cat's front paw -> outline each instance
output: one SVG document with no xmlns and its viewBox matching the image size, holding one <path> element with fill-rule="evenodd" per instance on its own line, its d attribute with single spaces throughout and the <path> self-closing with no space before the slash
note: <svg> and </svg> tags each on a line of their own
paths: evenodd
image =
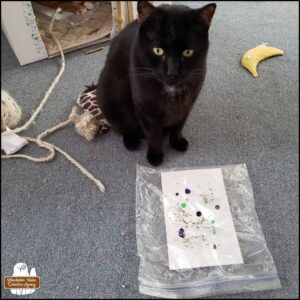
<svg viewBox="0 0 300 300">
<path fill-rule="evenodd" d="M 147 159 L 150 164 L 154 166 L 157 166 L 161 164 L 163 160 L 163 155 L 164 157 L 163 153 L 157 153 L 149 151 L 148 151 L 147 155 Z"/>
<path fill-rule="evenodd" d="M 171 147 L 176 150 L 182 152 L 183 152 L 187 151 L 189 143 L 188 142 L 185 138 L 180 138 L 182 139 L 175 140 L 171 140 L 170 143 Z"/>
</svg>

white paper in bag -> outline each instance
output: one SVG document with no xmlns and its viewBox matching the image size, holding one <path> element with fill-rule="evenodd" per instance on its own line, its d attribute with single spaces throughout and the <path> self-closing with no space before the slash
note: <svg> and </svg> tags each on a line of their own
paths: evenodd
<svg viewBox="0 0 300 300">
<path fill-rule="evenodd" d="M 200 169 L 180 171 L 161 172 L 163 200 L 168 252 L 169 267 L 171 270 L 178 269 L 193 268 L 234 264 L 242 264 L 243 260 L 232 218 L 224 183 L 221 168 L 213 168 L 209 169 Z"/>
</svg>

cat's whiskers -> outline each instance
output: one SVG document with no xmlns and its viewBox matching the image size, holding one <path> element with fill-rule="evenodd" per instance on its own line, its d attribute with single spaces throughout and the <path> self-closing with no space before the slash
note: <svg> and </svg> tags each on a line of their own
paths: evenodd
<svg viewBox="0 0 300 300">
<path fill-rule="evenodd" d="M 133 68 L 133 71 L 136 73 L 151 73 L 152 75 L 153 71 L 152 69 L 142 68 Z"/>
<path fill-rule="evenodd" d="M 189 76 L 191 78 L 199 78 L 204 77 L 204 75 L 203 70 L 197 70 L 197 69 L 193 71 Z"/>
<path fill-rule="evenodd" d="M 151 68 L 141 67 L 135 67 L 132 69 L 139 70 L 137 69 L 149 70 L 153 70 Z"/>
<path fill-rule="evenodd" d="M 155 77 L 154 76 L 152 69 L 146 68 L 134 68 L 134 72 L 137 77 L 151 78 Z"/>
<path fill-rule="evenodd" d="M 134 74 L 138 77 L 153 77 L 153 75 L 151 74 L 144 73 L 146 74 L 139 73 Z"/>
</svg>

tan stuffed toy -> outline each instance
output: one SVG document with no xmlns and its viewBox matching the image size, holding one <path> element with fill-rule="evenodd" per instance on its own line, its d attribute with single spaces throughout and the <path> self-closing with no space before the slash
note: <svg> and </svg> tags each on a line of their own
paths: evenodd
<svg viewBox="0 0 300 300">
<path fill-rule="evenodd" d="M 84 109 L 84 113 L 80 115 L 76 114 L 77 113 L 73 114 L 71 119 L 75 124 L 75 128 L 78 134 L 85 138 L 89 141 L 94 140 L 95 136 L 99 136 L 107 132 L 111 128 L 108 122 L 105 118 L 98 105 L 96 98 L 96 87 L 93 83 L 91 86 L 87 86 L 86 90 L 77 97 L 77 102 L 80 107 Z"/>
</svg>

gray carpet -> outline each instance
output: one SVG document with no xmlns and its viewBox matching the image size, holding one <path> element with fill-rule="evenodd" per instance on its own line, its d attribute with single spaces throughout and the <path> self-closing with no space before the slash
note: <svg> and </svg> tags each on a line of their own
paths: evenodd
<svg viewBox="0 0 300 300">
<path fill-rule="evenodd" d="M 299 297 L 298 218 L 299 214 L 298 165 L 298 122 L 299 118 L 298 99 L 298 56 L 299 50 L 298 33 L 299 19 L 297 2 L 219 2 L 211 30 L 211 47 L 208 59 L 208 75 L 201 95 L 191 114 L 184 131 L 190 142 L 190 148 L 186 154 L 179 154 L 167 147 L 163 167 L 210 166 L 237 163 L 246 163 L 254 191 L 257 213 L 269 248 L 273 255 L 283 288 L 278 290 L 213 297 L 218 298 L 295 298 Z M 25 261 L 30 268 L 34 266 L 43 286 L 29 298 L 148 298 L 138 293 L 138 259 L 136 255 L 135 222 L 135 173 L 136 163 L 148 165 L 145 158 L 145 143 L 136 153 L 129 153 L 124 148 L 120 137 L 111 132 L 90 143 L 81 138 L 71 127 L 52 135 L 48 140 L 63 148 L 105 183 L 108 192 L 103 193 L 58 153 L 53 162 L 40 164 L 22 160 L 6 160 L 1 163 L 2 177 L 2 275 L 12 275 L 14 263 Z M 66 71 L 35 125 L 27 131 L 26 135 L 34 136 L 43 130 L 67 118 L 78 94 L 86 83 L 96 82 L 107 53 L 107 46 L 104 51 L 88 55 L 83 50 L 66 55 Z M 59 70 L 59 58 L 42 61 L 21 67 L 3 35 L 1 41 L 2 87 L 17 99 L 23 111 L 22 121 L 26 120 L 42 98 L 52 79 Z M 285 55 L 262 62 L 257 69 L 261 77 L 254 79 L 240 64 L 241 55 L 247 50 L 263 42 L 285 50 Z M 31 145 L 21 151 L 35 156 L 45 153 Z M 2 297 L 13 297 L 9 290 L 4 290 L 2 285 Z M 188 3 L 195 7 L 203 4 Z"/>
</svg>

